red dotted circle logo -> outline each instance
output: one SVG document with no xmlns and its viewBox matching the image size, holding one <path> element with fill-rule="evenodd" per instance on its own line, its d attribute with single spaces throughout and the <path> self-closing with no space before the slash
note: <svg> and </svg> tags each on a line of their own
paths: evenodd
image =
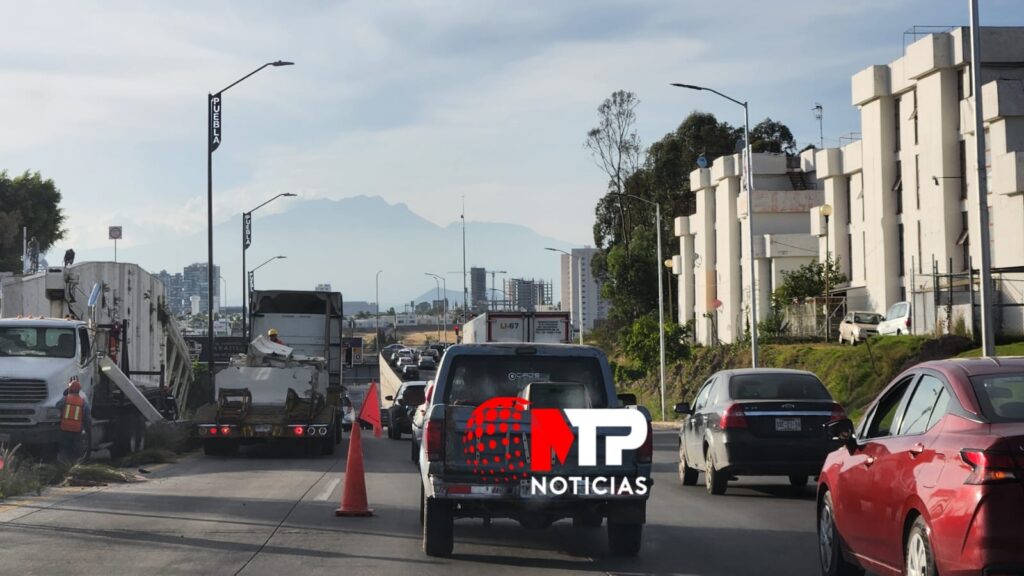
<svg viewBox="0 0 1024 576">
<path fill-rule="evenodd" d="M 498 483 L 515 481 L 527 478 L 528 465 L 526 459 L 526 439 L 522 424 L 528 419 L 527 411 L 530 405 L 527 400 L 515 397 L 499 397 L 488 400 L 474 409 L 467 423 L 467 428 L 462 437 L 463 457 L 467 465 L 473 467 L 473 473 L 486 481 Z"/>
</svg>

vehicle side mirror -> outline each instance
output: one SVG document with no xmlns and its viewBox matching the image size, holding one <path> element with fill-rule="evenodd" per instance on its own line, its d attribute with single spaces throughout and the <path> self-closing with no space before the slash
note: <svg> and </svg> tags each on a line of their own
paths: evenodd
<svg viewBox="0 0 1024 576">
<path fill-rule="evenodd" d="M 621 393 L 616 395 L 621 403 L 628 406 L 632 406 L 637 405 L 637 398 L 635 394 L 631 393 Z"/>
<path fill-rule="evenodd" d="M 685 402 L 680 402 L 675 405 L 674 410 L 675 413 L 685 415 L 692 415 L 692 409 L 689 403 Z"/>
<path fill-rule="evenodd" d="M 394 397 L 391 395 L 387 395 L 389 396 L 385 396 L 385 400 L 390 401 L 394 401 Z"/>
<path fill-rule="evenodd" d="M 845 446 L 852 451 L 857 448 L 857 443 L 855 435 L 853 422 L 847 418 L 831 421 L 825 425 L 825 429 L 828 436 L 833 441 L 838 442 Z"/>
</svg>

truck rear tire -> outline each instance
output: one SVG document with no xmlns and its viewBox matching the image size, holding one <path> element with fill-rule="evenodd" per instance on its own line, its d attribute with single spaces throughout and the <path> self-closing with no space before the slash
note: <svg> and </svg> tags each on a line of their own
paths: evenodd
<svg viewBox="0 0 1024 576">
<path fill-rule="evenodd" d="M 424 498 L 423 549 L 428 556 L 441 557 L 449 557 L 453 550 L 453 528 L 454 519 L 450 502 L 433 498 Z"/>
<path fill-rule="evenodd" d="M 640 551 L 642 544 L 642 540 L 643 524 L 635 523 L 626 523 L 622 524 L 609 522 L 607 526 L 607 530 L 609 549 L 613 555 L 624 556 L 636 556 Z"/>
<path fill-rule="evenodd" d="M 141 415 L 136 413 L 130 413 L 122 416 L 115 425 L 113 442 L 110 448 L 110 454 L 112 459 L 119 459 L 144 449 L 145 441 L 145 422 Z"/>
</svg>

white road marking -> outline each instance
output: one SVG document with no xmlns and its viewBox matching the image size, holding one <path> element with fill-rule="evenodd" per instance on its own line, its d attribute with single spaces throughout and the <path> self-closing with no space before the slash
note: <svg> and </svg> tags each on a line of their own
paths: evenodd
<svg viewBox="0 0 1024 576">
<path fill-rule="evenodd" d="M 325 488 L 314 497 L 314 501 L 327 501 L 334 490 L 341 482 L 341 478 L 336 478 L 327 484 Z"/>
</svg>

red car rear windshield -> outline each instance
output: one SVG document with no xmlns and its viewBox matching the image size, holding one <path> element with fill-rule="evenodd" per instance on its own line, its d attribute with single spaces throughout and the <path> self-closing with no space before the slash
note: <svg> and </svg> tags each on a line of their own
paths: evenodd
<svg viewBox="0 0 1024 576">
<path fill-rule="evenodd" d="M 1024 373 L 1016 374 L 998 374 L 972 377 L 971 381 L 980 403 L 983 414 L 994 422 L 1024 422 Z"/>
<path fill-rule="evenodd" d="M 730 397 L 734 400 L 777 400 L 788 399 L 831 400 L 831 396 L 825 387 L 815 376 L 808 374 L 770 373 L 762 374 L 744 374 L 731 376 L 729 383 L 729 389 Z"/>
<path fill-rule="evenodd" d="M 581 383 L 586 390 L 591 406 L 595 408 L 607 408 L 608 402 L 600 364 L 596 358 L 584 357 L 564 357 L 531 355 L 501 356 L 464 355 L 454 359 L 447 379 L 444 402 L 450 404 L 470 405 L 475 406 L 495 397 L 515 397 L 528 385 L 535 382 Z"/>
</svg>

